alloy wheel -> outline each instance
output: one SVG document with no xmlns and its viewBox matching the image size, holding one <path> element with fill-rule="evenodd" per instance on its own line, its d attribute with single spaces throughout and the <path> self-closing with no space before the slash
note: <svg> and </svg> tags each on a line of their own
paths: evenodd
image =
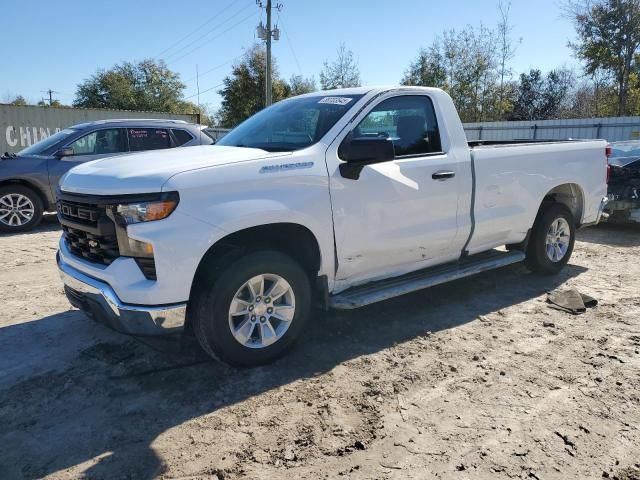
<svg viewBox="0 0 640 480">
<path fill-rule="evenodd" d="M 560 217 L 554 220 L 551 224 L 547 233 L 545 245 L 547 257 L 554 263 L 562 260 L 568 251 L 571 239 L 571 232 L 569 224 L 565 218 Z"/>
<path fill-rule="evenodd" d="M 19 227 L 29 223 L 32 219 L 35 211 L 35 207 L 32 201 L 27 196 L 17 193 L 10 193 L 0 197 L 0 222 L 11 227 Z"/>
<path fill-rule="evenodd" d="M 229 327 L 234 338 L 242 345 L 249 348 L 265 348 L 281 339 L 289 328 L 294 318 L 295 312 L 295 296 L 291 285 L 281 276 L 274 274 L 261 274 L 250 279 L 239 288 L 231 301 L 228 318 Z"/>
</svg>

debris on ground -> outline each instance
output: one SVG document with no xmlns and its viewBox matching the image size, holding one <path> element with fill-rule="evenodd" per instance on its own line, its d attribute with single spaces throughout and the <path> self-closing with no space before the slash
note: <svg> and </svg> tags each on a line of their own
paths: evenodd
<svg viewBox="0 0 640 480">
<path fill-rule="evenodd" d="M 576 315 L 581 314 L 586 312 L 587 308 L 592 308 L 598 305 L 598 301 L 591 296 L 581 293 L 574 289 L 562 290 L 559 289 L 548 293 L 547 298 L 547 302 L 554 308 Z"/>
</svg>

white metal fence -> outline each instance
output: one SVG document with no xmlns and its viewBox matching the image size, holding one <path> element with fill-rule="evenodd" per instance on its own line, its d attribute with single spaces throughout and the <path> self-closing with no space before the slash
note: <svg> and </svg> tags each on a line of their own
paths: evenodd
<svg viewBox="0 0 640 480">
<path fill-rule="evenodd" d="M 527 121 L 492 122 L 467 123 L 463 124 L 468 140 L 547 140 L 580 139 L 605 139 L 609 141 L 616 141 L 634 139 L 640 139 L 640 116 L 620 117 L 555 120 Z M 217 127 L 206 129 L 218 140 L 231 129 Z"/>
<path fill-rule="evenodd" d="M 609 141 L 616 141 L 634 139 L 640 139 L 640 116 L 622 117 L 553 120 L 527 121 L 493 122 L 465 123 L 464 127 L 468 140 L 514 140 L 557 139 L 605 139 Z"/>
</svg>

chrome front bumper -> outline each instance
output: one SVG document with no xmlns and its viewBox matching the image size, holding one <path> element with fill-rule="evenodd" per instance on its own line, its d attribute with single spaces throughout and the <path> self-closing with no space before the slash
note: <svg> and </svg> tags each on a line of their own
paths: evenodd
<svg viewBox="0 0 640 480">
<path fill-rule="evenodd" d="M 184 327 L 186 316 L 186 303 L 157 306 L 135 305 L 122 303 L 112 288 L 106 283 L 95 279 L 66 264 L 58 253 L 57 260 L 60 275 L 64 285 L 65 294 L 72 305 L 81 310 L 91 318 L 120 332 L 136 335 L 159 335 L 176 332 Z"/>
</svg>

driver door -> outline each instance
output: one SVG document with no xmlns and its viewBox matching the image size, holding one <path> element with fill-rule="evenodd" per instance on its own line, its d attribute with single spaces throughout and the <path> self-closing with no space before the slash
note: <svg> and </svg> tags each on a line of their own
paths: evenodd
<svg viewBox="0 0 640 480">
<path fill-rule="evenodd" d="M 394 143 L 395 157 L 388 161 L 364 166 L 357 180 L 344 178 L 337 167 L 330 175 L 330 182 L 338 263 L 336 280 L 346 286 L 401 274 L 459 258 L 464 240 L 458 238 L 457 214 L 459 190 L 457 162 L 442 147 L 433 103 L 427 95 L 394 95 L 385 97 L 363 114 L 356 127 L 332 144 L 327 153 L 327 165 L 341 164 L 339 144 L 355 138 L 386 138 Z"/>
</svg>

